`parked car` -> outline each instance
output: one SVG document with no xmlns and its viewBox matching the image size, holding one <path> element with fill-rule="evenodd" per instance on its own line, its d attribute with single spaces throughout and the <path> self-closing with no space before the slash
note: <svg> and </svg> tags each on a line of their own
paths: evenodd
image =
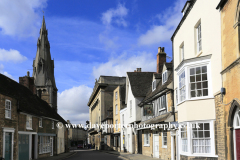
<svg viewBox="0 0 240 160">
<path fill-rule="evenodd" d="M 77 148 L 83 148 L 83 144 L 78 144 Z"/>
</svg>

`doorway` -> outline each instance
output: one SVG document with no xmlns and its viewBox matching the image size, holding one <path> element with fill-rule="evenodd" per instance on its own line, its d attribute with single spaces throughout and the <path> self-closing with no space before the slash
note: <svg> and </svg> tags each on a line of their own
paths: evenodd
<svg viewBox="0 0 240 160">
<path fill-rule="evenodd" d="M 142 154 L 142 130 L 138 130 L 138 154 Z"/>
<path fill-rule="evenodd" d="M 154 152 L 154 154 L 153 154 L 155 158 L 159 158 L 159 136 L 156 132 L 154 135 L 153 133 L 153 143 L 154 141 L 153 145 L 155 146 L 153 146 Z"/>
<path fill-rule="evenodd" d="M 12 133 L 6 132 L 5 135 L 5 160 L 11 160 L 12 158 Z"/>
<path fill-rule="evenodd" d="M 235 160 L 240 160 L 240 110 L 237 110 L 235 114 L 233 124 L 234 130 L 233 134 L 234 134 L 233 138 L 234 136 L 234 154 Z"/>
</svg>

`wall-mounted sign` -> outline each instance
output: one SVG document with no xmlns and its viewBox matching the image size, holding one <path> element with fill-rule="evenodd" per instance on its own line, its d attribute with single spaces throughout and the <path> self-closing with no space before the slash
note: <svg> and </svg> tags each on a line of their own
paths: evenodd
<svg viewBox="0 0 240 160">
<path fill-rule="evenodd" d="M 146 116 L 153 116 L 153 105 L 151 104 L 146 104 L 148 105 L 144 105 L 143 108 L 143 115 Z"/>
</svg>

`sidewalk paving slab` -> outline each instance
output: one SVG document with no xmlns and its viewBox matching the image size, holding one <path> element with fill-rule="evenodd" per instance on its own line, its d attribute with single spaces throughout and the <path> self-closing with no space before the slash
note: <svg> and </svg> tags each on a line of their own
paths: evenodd
<svg viewBox="0 0 240 160">
<path fill-rule="evenodd" d="M 162 159 L 156 158 L 154 158 L 140 154 L 134 154 L 122 152 L 112 151 L 99 150 L 102 152 L 106 152 L 105 153 L 118 155 L 122 158 L 128 160 L 152 160 L 156 159 L 160 160 Z"/>
<path fill-rule="evenodd" d="M 63 160 L 72 156 L 73 155 L 77 153 L 75 152 L 67 152 L 69 153 L 64 153 L 54 156 L 42 158 L 39 158 L 39 160 Z"/>
</svg>

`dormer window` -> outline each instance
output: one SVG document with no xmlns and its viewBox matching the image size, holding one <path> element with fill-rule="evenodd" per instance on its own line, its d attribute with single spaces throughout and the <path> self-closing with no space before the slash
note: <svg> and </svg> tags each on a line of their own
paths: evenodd
<svg viewBox="0 0 240 160">
<path fill-rule="evenodd" d="M 155 79 L 152 83 L 152 90 L 153 92 L 156 88 L 156 81 Z"/>
<path fill-rule="evenodd" d="M 167 69 L 164 73 L 163 71 L 162 78 L 162 84 L 163 84 L 167 81 L 168 77 L 168 74 Z"/>
</svg>

